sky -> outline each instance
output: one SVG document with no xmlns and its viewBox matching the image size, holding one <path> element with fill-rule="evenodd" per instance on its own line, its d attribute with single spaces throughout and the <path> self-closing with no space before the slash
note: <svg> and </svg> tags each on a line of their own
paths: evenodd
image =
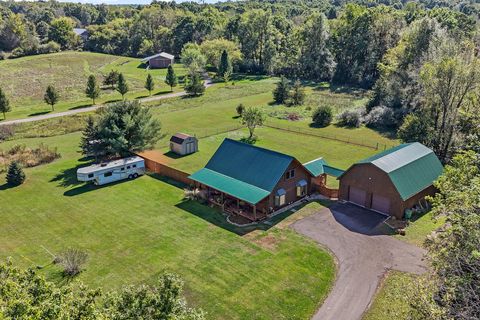
<svg viewBox="0 0 480 320">
<path fill-rule="evenodd" d="M 125 4 L 150 4 L 152 0 L 58 0 L 61 2 L 65 2 L 84 3 L 100 4 L 102 3 L 114 5 Z M 211 3 L 220 2 L 217 0 L 192 0 L 195 2 L 200 2 Z M 176 2 L 183 2 L 188 0 L 176 0 Z M 159 0 L 162 1 L 168 1 L 166 0 Z"/>
</svg>

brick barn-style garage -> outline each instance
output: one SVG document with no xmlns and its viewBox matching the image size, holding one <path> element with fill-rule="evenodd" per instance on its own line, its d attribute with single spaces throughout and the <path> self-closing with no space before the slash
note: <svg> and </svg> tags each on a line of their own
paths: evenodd
<svg viewBox="0 0 480 320">
<path fill-rule="evenodd" d="M 428 195 L 433 195 L 436 191 L 432 183 L 442 174 L 443 169 L 442 165 L 433 151 L 420 143 L 409 143 L 400 145 L 354 164 L 339 177 L 340 182 L 339 199 L 344 200 L 381 213 L 394 216 L 400 219 L 404 216 L 405 211 L 419 204 Z"/>
</svg>

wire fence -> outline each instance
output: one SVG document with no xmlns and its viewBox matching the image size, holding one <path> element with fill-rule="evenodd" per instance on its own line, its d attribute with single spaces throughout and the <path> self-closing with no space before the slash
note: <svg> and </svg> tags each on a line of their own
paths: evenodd
<svg viewBox="0 0 480 320">
<path fill-rule="evenodd" d="M 312 130 L 299 128 L 298 127 L 284 126 L 276 124 L 267 124 L 263 126 L 275 129 L 294 133 L 311 136 L 317 137 L 330 140 L 337 141 L 353 145 L 365 147 L 377 150 L 385 150 L 395 146 L 395 144 L 388 144 L 374 141 L 370 141 L 366 139 L 361 139 L 353 137 L 345 137 L 332 134 L 328 134 Z"/>
</svg>

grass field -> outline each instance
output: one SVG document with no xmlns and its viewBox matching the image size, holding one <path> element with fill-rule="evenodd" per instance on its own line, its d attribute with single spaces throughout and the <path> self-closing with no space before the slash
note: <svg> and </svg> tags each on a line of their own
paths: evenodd
<svg viewBox="0 0 480 320">
<path fill-rule="evenodd" d="M 335 272 L 332 258 L 315 244 L 288 229 L 290 222 L 318 211 L 322 204 L 313 202 L 295 213 L 290 212 L 275 218 L 273 227 L 264 223 L 257 228 L 238 228 L 228 224 L 220 213 L 193 202 L 182 201 L 183 190 L 173 183 L 154 176 L 145 176 L 137 180 L 98 188 L 77 184 L 75 177 L 76 167 L 83 164 L 78 153 L 82 115 L 20 125 L 14 140 L 0 143 L 0 150 L 19 143 L 35 146 L 42 142 L 58 149 L 63 158 L 48 165 L 26 170 L 28 178 L 24 185 L 10 189 L 0 183 L 0 201 L 3 205 L 0 239 L 0 259 L 11 255 L 20 266 L 44 265 L 41 272 L 52 280 L 61 282 L 60 269 L 49 264 L 51 257 L 44 248 L 56 252 L 70 246 L 82 248 L 90 254 L 86 269 L 79 278 L 90 285 L 112 288 L 129 283 L 149 282 L 164 269 L 178 273 L 186 280 L 188 301 L 207 310 L 212 319 L 270 319 L 304 319 L 310 317 L 324 298 L 332 284 Z M 258 128 L 256 144 L 295 156 L 302 162 L 322 156 L 332 165 L 345 168 L 355 161 L 372 155 L 379 150 L 334 140 L 367 141 L 372 147 L 378 143 L 390 146 L 398 142 L 368 128 L 348 129 L 331 126 L 324 128 L 312 128 L 308 117 L 293 122 L 279 118 L 278 113 L 293 110 L 308 114 L 307 106 L 291 108 L 273 105 L 271 92 L 277 79 L 250 77 L 235 80 L 235 85 L 218 84 L 208 89 L 204 96 L 196 98 L 177 98 L 149 104 L 155 117 L 161 120 L 163 137 L 156 147 L 164 152 L 170 134 L 181 131 L 201 136 L 199 153 L 175 160 L 174 166 L 189 172 L 201 168 L 225 137 L 240 139 L 247 136 L 246 129 L 238 129 L 240 122 L 234 108 L 239 104 L 262 107 L 267 114 L 267 127 Z M 337 110 L 362 105 L 365 101 L 365 92 L 350 93 L 332 88 L 310 86 L 307 90 L 309 104 L 330 104 Z M 268 127 L 269 124 L 299 131 L 303 134 Z M 134 64 L 128 61 L 122 67 L 135 73 Z M 318 134 L 332 138 L 322 139 Z M 329 184 L 337 182 L 329 178 Z"/>
<path fill-rule="evenodd" d="M 19 142 L 34 146 L 41 142 L 57 147 L 63 158 L 49 165 L 26 170 L 28 178 L 25 184 L 16 188 L 0 187 L 0 200 L 2 204 L 2 217 L 0 239 L 0 258 L 12 257 L 21 266 L 45 265 L 42 271 L 50 280 L 61 281 L 58 267 L 48 265 L 52 258 L 44 248 L 56 253 L 67 247 L 78 247 L 89 252 L 89 261 L 79 279 L 93 286 L 112 288 L 129 283 L 148 282 L 164 270 L 176 272 L 186 280 L 188 301 L 205 309 L 213 319 L 266 319 L 275 314 L 277 319 L 304 319 L 309 317 L 326 295 L 331 285 L 335 272 L 332 258 L 314 244 L 290 230 L 273 227 L 267 231 L 254 231 L 244 238 L 229 227 L 219 213 L 198 203 L 182 201 L 183 189 L 149 176 L 100 188 L 77 184 L 75 177 L 76 166 L 80 164 L 76 150 L 81 135 L 75 133 L 56 137 L 27 139 L 0 144 L 2 149 Z"/>
<path fill-rule="evenodd" d="M 409 274 L 395 271 L 391 271 L 387 275 L 382 284 L 380 290 L 370 308 L 364 316 L 362 320 L 382 320 L 386 319 L 407 320 L 410 308 L 409 303 L 409 296 L 412 296 L 412 284 L 415 280 L 416 276 Z"/>
<path fill-rule="evenodd" d="M 90 74 L 96 75 L 99 82 L 103 81 L 103 75 L 112 69 L 124 73 L 130 87 L 128 98 L 136 98 L 149 95 L 143 87 L 147 73 L 150 72 L 154 78 L 156 85 L 156 89 L 152 94 L 160 94 L 170 92 L 170 88 L 164 83 L 166 69 L 159 69 L 147 71 L 141 64 L 140 59 L 87 52 L 60 52 L 62 53 L 24 57 L 0 61 L 0 86 L 5 92 L 9 98 L 12 106 L 12 111 L 6 115 L 8 119 L 22 118 L 51 112 L 51 108 L 43 102 L 43 96 L 47 85 L 53 84 L 60 93 L 60 101 L 55 107 L 55 111 L 63 111 L 91 105 L 91 100 L 85 97 L 84 91 L 87 79 Z M 97 103 L 103 103 L 121 98 L 120 94 L 109 88 L 104 88 Z M 175 69 L 178 76 L 183 76 L 186 70 L 180 65 L 175 65 Z M 182 90 L 181 85 L 174 90 Z"/>
</svg>

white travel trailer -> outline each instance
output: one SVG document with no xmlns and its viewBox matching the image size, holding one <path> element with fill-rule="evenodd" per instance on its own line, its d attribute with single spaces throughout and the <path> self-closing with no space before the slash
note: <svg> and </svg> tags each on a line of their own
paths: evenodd
<svg viewBox="0 0 480 320">
<path fill-rule="evenodd" d="M 137 156 L 116 160 L 99 164 L 95 164 L 87 167 L 79 168 L 77 171 L 77 180 L 82 182 L 93 181 L 97 185 L 101 185 L 125 179 L 132 179 L 144 174 L 145 172 L 145 166 L 144 159 Z"/>
</svg>

